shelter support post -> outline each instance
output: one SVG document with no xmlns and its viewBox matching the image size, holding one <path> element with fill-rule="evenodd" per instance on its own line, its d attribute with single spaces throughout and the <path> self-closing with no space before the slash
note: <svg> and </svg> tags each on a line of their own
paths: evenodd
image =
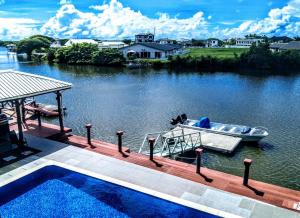
<svg viewBox="0 0 300 218">
<path fill-rule="evenodd" d="M 16 112 L 17 117 L 17 121 L 19 136 L 19 142 L 20 146 L 23 146 L 24 144 L 24 137 L 22 125 L 22 118 L 21 109 L 21 105 L 19 101 L 20 100 L 15 100 Z"/>
<path fill-rule="evenodd" d="M 56 97 L 58 109 L 59 116 L 59 120 L 60 130 L 62 134 L 64 131 L 63 117 L 62 112 L 62 107 L 61 103 L 62 97 L 61 93 L 59 91 L 57 92 L 56 93 L 57 96 Z"/>
</svg>

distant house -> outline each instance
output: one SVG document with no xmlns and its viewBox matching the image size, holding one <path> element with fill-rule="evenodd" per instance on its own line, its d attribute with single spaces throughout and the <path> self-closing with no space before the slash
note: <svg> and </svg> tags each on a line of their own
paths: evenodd
<svg viewBox="0 0 300 218">
<path fill-rule="evenodd" d="M 192 41 L 189 39 L 181 39 L 177 41 L 178 44 L 184 47 L 188 47 L 192 46 Z"/>
<path fill-rule="evenodd" d="M 292 41 L 288 43 L 274 43 L 270 44 L 270 50 L 274 52 L 289 50 L 295 50 L 300 51 L 300 41 Z"/>
<path fill-rule="evenodd" d="M 170 39 L 166 38 L 164 38 L 157 40 L 156 43 L 163 44 L 175 44 L 175 40 Z"/>
<path fill-rule="evenodd" d="M 150 33 L 143 33 L 135 35 L 135 43 L 139 43 L 150 42 L 154 42 L 154 34 Z"/>
<path fill-rule="evenodd" d="M 170 56 L 181 53 L 182 46 L 181 45 L 171 44 L 148 43 L 138 43 L 125 47 L 119 50 L 123 53 L 123 57 L 127 58 L 131 56 L 136 56 L 137 58 L 158 59 L 165 59 Z"/>
<path fill-rule="evenodd" d="M 71 39 L 67 41 L 64 46 L 70 46 L 74 44 L 86 43 L 98 45 L 98 42 L 92 39 Z"/>
<path fill-rule="evenodd" d="M 127 44 L 122 41 L 103 41 L 99 43 L 99 48 L 102 49 L 118 49 L 128 46 L 128 44 Z"/>
<path fill-rule="evenodd" d="M 219 40 L 217 39 L 209 39 L 205 41 L 205 47 L 208 48 L 212 47 L 213 48 L 215 47 L 219 47 Z"/>
<path fill-rule="evenodd" d="M 17 50 L 17 46 L 14 44 L 8 44 L 6 47 L 9 52 L 16 52 Z"/>
<path fill-rule="evenodd" d="M 252 46 L 254 43 L 257 47 L 258 44 L 263 42 L 264 40 L 264 39 L 248 38 L 250 39 L 245 38 L 247 39 L 236 39 L 236 46 L 239 47 L 243 47 L 248 48 Z"/>
<path fill-rule="evenodd" d="M 50 44 L 50 48 L 59 48 L 63 46 L 60 40 L 56 40 Z"/>
</svg>

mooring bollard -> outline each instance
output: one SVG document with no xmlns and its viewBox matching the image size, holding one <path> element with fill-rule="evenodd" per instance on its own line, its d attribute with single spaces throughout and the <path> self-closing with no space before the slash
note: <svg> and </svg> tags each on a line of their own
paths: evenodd
<svg viewBox="0 0 300 218">
<path fill-rule="evenodd" d="M 86 126 L 85 126 L 87 130 L 87 142 L 90 146 L 92 144 L 91 141 L 91 131 L 92 125 L 90 124 L 86 124 Z"/>
<path fill-rule="evenodd" d="M 148 141 L 150 145 L 150 159 L 152 162 L 153 158 L 154 148 L 155 138 L 149 138 Z"/>
<path fill-rule="evenodd" d="M 118 150 L 121 154 L 122 152 L 122 136 L 124 132 L 122 131 L 117 131 L 116 135 L 118 136 Z"/>
<path fill-rule="evenodd" d="M 250 159 L 245 159 L 244 162 L 245 168 L 243 181 L 243 185 L 247 186 L 248 185 L 249 175 L 250 167 L 252 163 L 252 160 Z"/>
<path fill-rule="evenodd" d="M 197 148 L 199 149 L 194 150 L 196 151 L 196 154 L 197 158 L 196 156 L 197 161 L 196 166 L 196 173 L 200 174 L 198 173 L 200 173 L 201 163 L 201 157 L 203 153 L 203 149 Z"/>
</svg>

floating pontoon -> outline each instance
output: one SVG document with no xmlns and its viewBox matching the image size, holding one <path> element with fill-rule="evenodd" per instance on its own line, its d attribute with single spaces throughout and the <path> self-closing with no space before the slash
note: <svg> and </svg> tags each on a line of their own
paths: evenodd
<svg viewBox="0 0 300 218">
<path fill-rule="evenodd" d="M 195 129 L 177 126 L 174 130 L 146 134 L 146 135 L 138 153 L 149 154 L 148 138 L 155 138 L 154 151 L 154 155 L 159 156 L 165 157 L 169 156 L 170 157 L 187 152 L 191 150 L 194 150 L 199 147 L 207 148 L 212 150 L 219 151 L 223 153 L 232 153 L 237 147 L 242 140 L 241 138 L 237 137 L 219 134 L 211 133 Z"/>
</svg>

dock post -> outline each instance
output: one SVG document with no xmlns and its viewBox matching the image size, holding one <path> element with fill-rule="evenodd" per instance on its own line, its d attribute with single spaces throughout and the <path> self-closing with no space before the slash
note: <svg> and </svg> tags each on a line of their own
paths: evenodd
<svg viewBox="0 0 300 218">
<path fill-rule="evenodd" d="M 91 140 L 91 131 L 92 125 L 90 124 L 86 124 L 86 126 L 85 126 L 87 130 L 87 143 L 90 145 L 92 145 Z"/>
<path fill-rule="evenodd" d="M 116 134 L 118 137 L 118 150 L 121 154 L 122 152 L 122 136 L 124 132 L 122 131 L 117 131 Z"/>
<path fill-rule="evenodd" d="M 200 174 L 201 162 L 201 157 L 203 153 L 203 149 L 197 148 L 199 149 L 194 150 L 196 151 L 197 158 L 195 159 L 197 159 L 196 172 L 196 173 Z"/>
<path fill-rule="evenodd" d="M 245 168 L 243 181 L 243 185 L 247 186 L 248 184 L 249 177 L 249 173 L 250 167 L 252 163 L 252 160 L 250 159 L 245 159 L 244 162 Z"/>
<path fill-rule="evenodd" d="M 150 160 L 153 161 L 153 157 L 154 149 L 155 138 L 149 138 L 148 141 L 150 145 Z"/>
</svg>

